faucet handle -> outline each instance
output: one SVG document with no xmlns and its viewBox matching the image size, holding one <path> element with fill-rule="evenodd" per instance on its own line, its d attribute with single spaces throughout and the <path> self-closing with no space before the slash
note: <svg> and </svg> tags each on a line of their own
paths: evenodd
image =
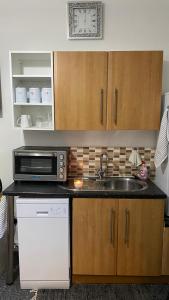
<svg viewBox="0 0 169 300">
<path fill-rule="evenodd" d="M 101 179 L 102 179 L 105 173 L 105 171 L 103 169 L 99 168 L 96 173 L 99 177 Z"/>
</svg>

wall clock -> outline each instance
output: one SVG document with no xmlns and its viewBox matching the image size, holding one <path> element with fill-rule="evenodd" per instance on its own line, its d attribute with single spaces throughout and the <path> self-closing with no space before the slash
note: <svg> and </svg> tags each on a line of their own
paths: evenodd
<svg viewBox="0 0 169 300">
<path fill-rule="evenodd" d="M 92 1 L 88 2 L 84 1 L 82 2 L 68 2 L 68 39 L 102 39 L 103 37 L 103 3 L 100 1 Z"/>
</svg>

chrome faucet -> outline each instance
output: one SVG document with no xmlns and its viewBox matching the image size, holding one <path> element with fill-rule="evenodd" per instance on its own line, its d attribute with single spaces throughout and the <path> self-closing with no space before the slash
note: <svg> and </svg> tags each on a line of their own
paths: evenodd
<svg viewBox="0 0 169 300">
<path fill-rule="evenodd" d="M 106 152 L 103 152 L 100 156 L 100 166 L 98 170 L 97 169 L 97 174 L 99 177 L 99 179 L 102 179 L 105 175 L 107 167 L 108 160 L 108 156 Z M 106 166 L 103 167 L 103 163 L 106 163 Z"/>
</svg>

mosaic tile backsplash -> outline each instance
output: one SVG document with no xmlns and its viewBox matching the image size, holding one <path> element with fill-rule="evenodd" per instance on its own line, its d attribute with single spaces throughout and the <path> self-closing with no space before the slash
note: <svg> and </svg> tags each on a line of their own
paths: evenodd
<svg viewBox="0 0 169 300">
<path fill-rule="evenodd" d="M 155 149 L 142 147 L 135 148 L 129 147 L 71 147 L 70 151 L 69 160 L 69 164 L 68 177 L 95 176 L 100 165 L 100 155 L 105 152 L 107 153 L 108 157 L 107 169 L 106 176 L 126 176 L 135 175 L 138 171 L 139 167 L 135 167 L 129 160 L 130 155 L 133 150 L 137 150 L 142 160 L 144 160 L 148 169 L 148 176 L 152 178 L 155 176 L 155 168 L 154 161 Z"/>
</svg>

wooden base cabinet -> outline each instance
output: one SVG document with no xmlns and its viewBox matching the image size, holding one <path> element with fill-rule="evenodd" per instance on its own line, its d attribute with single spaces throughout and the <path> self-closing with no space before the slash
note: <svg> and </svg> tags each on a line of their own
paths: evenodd
<svg viewBox="0 0 169 300">
<path fill-rule="evenodd" d="M 72 231 L 73 239 L 72 251 L 73 257 L 73 275 L 91 275 L 146 276 L 156 276 L 161 275 L 162 255 L 163 225 L 164 203 L 163 199 L 122 199 L 90 198 L 73 198 L 73 227 Z"/>
<path fill-rule="evenodd" d="M 163 247 L 162 264 L 162 275 L 169 275 L 169 227 L 165 227 L 163 233 Z"/>
</svg>

